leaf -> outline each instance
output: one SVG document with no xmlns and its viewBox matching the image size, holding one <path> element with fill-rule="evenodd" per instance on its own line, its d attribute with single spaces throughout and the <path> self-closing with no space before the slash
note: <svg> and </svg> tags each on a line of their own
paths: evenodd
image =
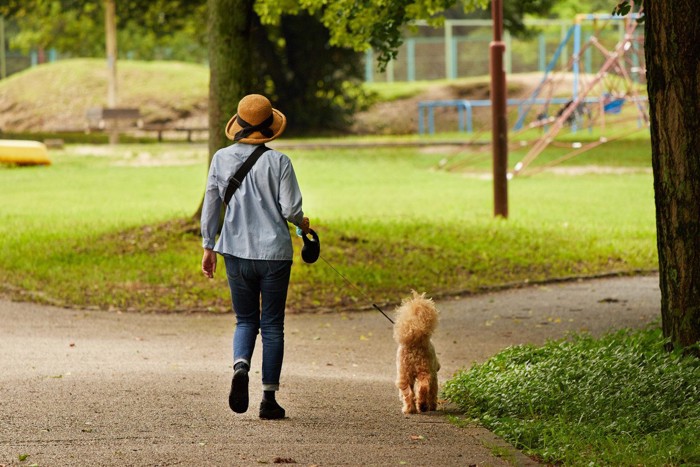
<svg viewBox="0 0 700 467">
<path fill-rule="evenodd" d="M 631 5 L 628 0 L 623 0 L 615 6 L 612 12 L 612 15 L 617 16 L 625 16 L 629 13 L 631 9 Z"/>
<path fill-rule="evenodd" d="M 19 454 L 18 457 L 19 461 L 22 462 L 26 461 L 29 456 L 29 454 Z"/>
</svg>

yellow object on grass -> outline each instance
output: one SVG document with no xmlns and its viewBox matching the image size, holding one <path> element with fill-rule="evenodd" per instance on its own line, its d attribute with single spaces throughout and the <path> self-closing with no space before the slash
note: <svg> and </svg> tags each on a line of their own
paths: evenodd
<svg viewBox="0 0 700 467">
<path fill-rule="evenodd" d="M 44 143 L 33 141 L 7 140 L 0 140 L 0 163 L 7 163 L 21 165 L 47 165 L 51 164 L 47 149 Z"/>
</svg>

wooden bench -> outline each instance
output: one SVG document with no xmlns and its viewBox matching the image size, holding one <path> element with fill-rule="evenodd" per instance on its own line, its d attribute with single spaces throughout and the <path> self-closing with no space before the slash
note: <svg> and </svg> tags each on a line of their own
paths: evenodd
<svg viewBox="0 0 700 467">
<path fill-rule="evenodd" d="M 118 128 L 139 127 L 143 125 L 139 108 L 89 108 L 86 113 L 86 132 L 98 130 L 105 130 Z"/>
<path fill-rule="evenodd" d="M 208 132 L 208 127 L 184 127 L 174 126 L 167 124 L 149 124 L 139 127 L 141 131 L 157 132 L 157 138 L 159 142 L 163 142 L 163 134 L 166 132 L 179 132 L 186 133 L 187 142 L 193 142 L 192 135 L 196 132 Z"/>
</svg>

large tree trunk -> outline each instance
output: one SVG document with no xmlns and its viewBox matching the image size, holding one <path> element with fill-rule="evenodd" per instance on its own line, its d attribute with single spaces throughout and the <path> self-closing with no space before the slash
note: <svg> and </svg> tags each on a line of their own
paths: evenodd
<svg viewBox="0 0 700 467">
<path fill-rule="evenodd" d="M 664 335 L 671 340 L 671 347 L 684 348 L 700 342 L 700 24 L 697 0 L 646 0 L 645 5 L 646 23 L 645 44 L 648 90 L 650 105 L 652 156 L 656 205 L 657 241 L 659 260 L 662 323 Z M 700 357 L 700 349 L 696 346 L 689 351 Z"/>
<path fill-rule="evenodd" d="M 208 0 L 208 6 L 210 83 L 209 88 L 209 148 L 210 158 L 216 150 L 229 144 L 224 132 L 227 121 L 235 114 L 238 101 L 251 90 L 255 81 L 253 59 L 255 45 L 252 41 L 251 29 L 253 16 L 253 0 Z"/>
<path fill-rule="evenodd" d="M 259 88 L 259 66 L 254 60 L 255 44 L 253 30 L 254 13 L 253 8 L 253 0 L 208 0 L 208 29 L 210 80 L 209 87 L 208 117 L 209 137 L 208 143 L 209 161 L 217 150 L 232 143 L 225 137 L 225 126 L 229 119 L 235 114 L 238 101 L 247 94 L 254 92 L 262 92 Z M 198 221 L 203 207 L 200 202 L 200 207 L 193 217 Z"/>
</svg>

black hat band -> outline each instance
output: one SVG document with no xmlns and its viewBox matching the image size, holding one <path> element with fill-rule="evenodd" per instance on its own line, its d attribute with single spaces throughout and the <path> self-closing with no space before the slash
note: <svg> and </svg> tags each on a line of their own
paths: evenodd
<svg viewBox="0 0 700 467">
<path fill-rule="evenodd" d="M 236 120 L 242 129 L 235 134 L 234 138 L 234 142 L 247 137 L 254 132 L 259 131 L 264 136 L 268 138 L 272 137 L 274 133 L 270 127 L 274 121 L 273 114 L 270 114 L 270 116 L 258 125 L 252 125 L 244 120 L 238 114 Z"/>
</svg>

